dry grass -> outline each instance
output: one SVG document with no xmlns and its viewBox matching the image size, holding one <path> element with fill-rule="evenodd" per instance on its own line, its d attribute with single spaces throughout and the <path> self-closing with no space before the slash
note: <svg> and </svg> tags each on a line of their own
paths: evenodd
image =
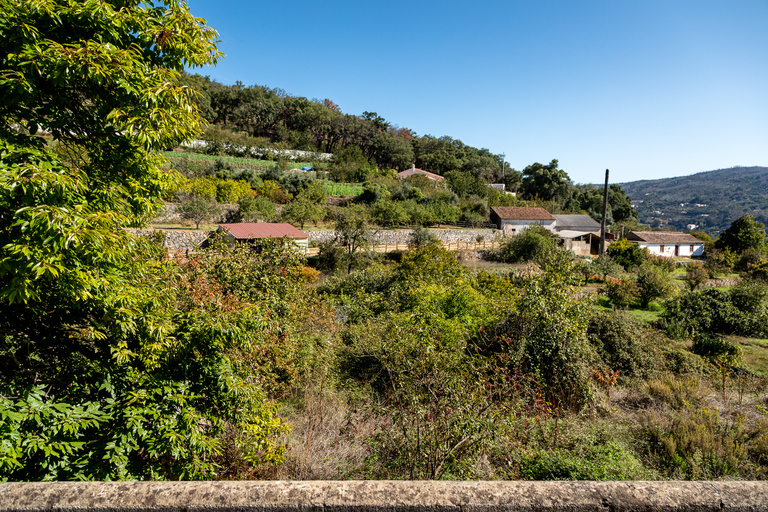
<svg viewBox="0 0 768 512">
<path fill-rule="evenodd" d="M 345 396 L 337 392 L 325 392 L 321 389 L 307 392 L 301 397 L 286 403 L 281 410 L 280 416 L 294 428 L 286 439 L 287 447 L 285 462 L 274 468 L 274 473 L 271 478 L 294 480 L 331 480 L 359 478 L 368 454 L 366 440 L 373 434 L 377 427 L 377 420 L 351 406 Z"/>
</svg>

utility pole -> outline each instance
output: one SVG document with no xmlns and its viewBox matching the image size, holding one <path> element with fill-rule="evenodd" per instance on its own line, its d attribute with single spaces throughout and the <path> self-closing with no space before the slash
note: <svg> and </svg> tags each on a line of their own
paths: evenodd
<svg viewBox="0 0 768 512">
<path fill-rule="evenodd" d="M 601 238 L 599 254 L 602 257 L 605 253 L 606 229 L 607 206 L 608 204 L 608 193 L 609 171 L 610 170 L 606 169 L 605 174 L 604 202 L 603 207 L 603 213 L 601 223 Z"/>
<path fill-rule="evenodd" d="M 504 181 L 505 177 L 505 155 L 506 154 L 502 153 L 502 181 Z"/>
</svg>

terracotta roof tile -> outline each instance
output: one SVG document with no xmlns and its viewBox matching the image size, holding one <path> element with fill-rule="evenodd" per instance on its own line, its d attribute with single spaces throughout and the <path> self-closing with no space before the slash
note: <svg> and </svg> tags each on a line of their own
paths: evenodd
<svg viewBox="0 0 768 512">
<path fill-rule="evenodd" d="M 678 232 L 656 232 L 646 231 L 644 232 L 630 232 L 627 236 L 627 240 L 634 241 L 657 244 L 703 244 L 704 242 L 689 234 Z"/>
<path fill-rule="evenodd" d="M 237 239 L 241 240 L 265 238 L 281 238 L 285 236 L 292 238 L 308 238 L 307 234 L 288 223 L 229 223 L 227 224 L 219 224 L 220 228 L 228 232 Z"/>
<path fill-rule="evenodd" d="M 492 210 L 503 220 L 541 220 L 554 221 L 555 217 L 553 216 L 543 208 L 537 207 L 492 207 Z"/>
<path fill-rule="evenodd" d="M 422 175 L 426 176 L 426 177 L 435 181 L 444 181 L 445 179 L 443 176 L 416 168 L 411 168 L 397 174 L 399 177 L 404 179 L 415 174 Z"/>
</svg>

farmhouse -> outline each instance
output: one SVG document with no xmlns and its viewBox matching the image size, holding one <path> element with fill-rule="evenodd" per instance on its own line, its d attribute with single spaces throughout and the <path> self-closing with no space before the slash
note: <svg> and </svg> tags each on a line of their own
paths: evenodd
<svg viewBox="0 0 768 512">
<path fill-rule="evenodd" d="M 682 257 L 703 256 L 704 250 L 704 242 L 689 234 L 678 232 L 649 232 L 631 232 L 626 236 L 627 240 L 636 243 L 642 248 L 646 248 L 653 254 L 668 257 Z"/>
<path fill-rule="evenodd" d="M 302 231 L 287 223 L 227 223 L 219 225 L 217 232 L 223 235 L 225 240 L 232 243 L 267 238 L 290 238 L 304 253 L 308 248 L 308 235 Z"/>
<path fill-rule="evenodd" d="M 543 227 L 551 231 L 555 231 L 556 222 L 556 218 L 543 208 L 535 207 L 491 207 L 491 222 L 496 224 L 498 229 L 503 230 L 505 235 L 515 235 L 527 227 L 534 224 L 539 224 Z"/>
<path fill-rule="evenodd" d="M 415 168 L 414 164 L 411 169 L 398 173 L 398 176 L 402 179 L 404 179 L 415 174 L 418 174 L 426 176 L 429 179 L 433 181 L 445 181 L 444 177 L 430 172 Z"/>
</svg>

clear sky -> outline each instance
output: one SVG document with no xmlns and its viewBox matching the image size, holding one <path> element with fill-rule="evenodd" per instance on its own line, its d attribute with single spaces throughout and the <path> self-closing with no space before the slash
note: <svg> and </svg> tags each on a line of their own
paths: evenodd
<svg viewBox="0 0 768 512">
<path fill-rule="evenodd" d="M 448 136 L 501 155 L 518 171 L 530 164 L 557 159 L 575 183 L 601 183 L 608 167 L 612 183 L 677 176 L 739 165 L 768 165 L 768 0 L 477 0 L 473 2 L 418 0 L 291 0 L 257 1 L 189 0 L 190 10 L 219 31 L 224 59 L 215 67 L 192 70 L 225 84 L 264 85 L 311 99 L 331 99 L 346 113 L 376 112 L 392 124 L 414 130 L 418 135 Z"/>
</svg>

